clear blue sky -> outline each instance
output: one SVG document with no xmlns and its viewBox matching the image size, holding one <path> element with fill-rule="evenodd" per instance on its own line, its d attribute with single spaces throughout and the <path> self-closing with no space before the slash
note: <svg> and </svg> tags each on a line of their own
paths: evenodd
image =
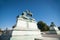
<svg viewBox="0 0 60 40">
<path fill-rule="evenodd" d="M 7 27 L 10 28 L 15 24 L 16 24 L 16 16 L 21 14 L 21 13 L 27 9 L 28 9 L 32 12 L 33 16 L 33 18 L 35 18 L 37 22 L 42 20 L 43 21 L 49 25 L 51 24 L 49 23 L 53 21 L 57 26 L 60 26 L 60 1 L 58 0 L 0 0 L 0 28 L 4 29 L 5 28 Z"/>
</svg>

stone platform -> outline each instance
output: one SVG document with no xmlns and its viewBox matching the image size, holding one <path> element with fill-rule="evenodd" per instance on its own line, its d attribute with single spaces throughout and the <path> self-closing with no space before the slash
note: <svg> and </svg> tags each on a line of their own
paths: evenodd
<svg viewBox="0 0 60 40">
<path fill-rule="evenodd" d="M 12 34 L 12 38 L 11 36 L 10 40 L 33 40 L 40 39 L 38 40 L 42 39 L 41 32 L 38 28 L 37 25 L 37 23 L 33 17 L 32 19 L 32 15 L 30 11 L 26 11 L 21 14 L 23 15 L 18 16 L 17 19 L 15 27 L 13 29 Z"/>
</svg>

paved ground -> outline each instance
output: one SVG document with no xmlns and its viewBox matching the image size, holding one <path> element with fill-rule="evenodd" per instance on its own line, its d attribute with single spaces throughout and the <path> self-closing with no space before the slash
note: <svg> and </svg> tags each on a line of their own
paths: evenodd
<svg viewBox="0 0 60 40">
<path fill-rule="evenodd" d="M 60 40 L 60 35 L 52 34 L 42 34 L 43 40 Z"/>
<path fill-rule="evenodd" d="M 49 37 L 60 38 L 60 35 L 52 34 L 42 34 L 43 37 Z"/>
</svg>

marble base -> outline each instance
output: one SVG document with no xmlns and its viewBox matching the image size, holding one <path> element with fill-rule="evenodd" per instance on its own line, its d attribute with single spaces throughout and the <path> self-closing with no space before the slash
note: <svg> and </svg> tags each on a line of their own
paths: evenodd
<svg viewBox="0 0 60 40">
<path fill-rule="evenodd" d="M 37 36 L 29 36 L 25 35 L 27 36 L 15 36 L 10 39 L 11 40 L 33 40 L 38 39 L 41 37 Z M 39 38 L 37 38 L 35 37 L 39 37 Z"/>
<path fill-rule="evenodd" d="M 10 40 L 33 40 L 38 39 L 42 39 L 42 37 L 40 31 L 35 30 L 37 31 L 31 31 L 33 30 L 29 31 L 25 30 L 27 31 L 22 30 L 24 31 L 14 31 L 12 32 L 12 36 Z"/>
</svg>

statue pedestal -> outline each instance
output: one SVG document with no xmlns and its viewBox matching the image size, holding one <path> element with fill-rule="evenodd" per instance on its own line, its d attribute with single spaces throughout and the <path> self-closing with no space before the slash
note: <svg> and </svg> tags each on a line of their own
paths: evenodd
<svg viewBox="0 0 60 40">
<path fill-rule="evenodd" d="M 58 27 L 54 26 L 55 27 L 50 27 L 50 32 L 51 34 L 55 34 L 60 35 Z"/>
<path fill-rule="evenodd" d="M 36 21 L 29 17 L 23 16 L 21 16 L 17 18 L 17 22 L 15 28 L 13 28 L 12 36 L 10 40 L 31 40 L 42 39 L 41 33 L 37 26 L 37 22 Z"/>
<path fill-rule="evenodd" d="M 11 40 L 33 40 L 38 39 L 42 39 L 40 32 L 41 31 L 35 30 L 36 31 L 28 30 L 30 31 L 25 30 L 21 30 L 19 31 L 13 31 Z"/>
</svg>

